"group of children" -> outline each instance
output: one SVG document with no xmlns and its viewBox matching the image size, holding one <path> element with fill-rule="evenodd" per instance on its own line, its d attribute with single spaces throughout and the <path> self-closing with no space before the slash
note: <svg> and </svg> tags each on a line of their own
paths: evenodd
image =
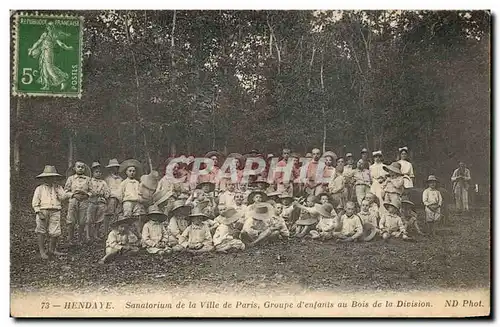
<svg viewBox="0 0 500 327">
<path fill-rule="evenodd" d="M 107 239 L 105 254 L 99 263 L 111 262 L 118 255 L 137 253 L 142 247 L 150 254 L 161 255 L 177 252 L 203 253 L 210 251 L 222 252 L 237 251 L 260 244 L 294 237 L 315 239 L 323 241 L 334 239 L 338 242 L 371 241 L 378 235 L 385 240 L 395 236 L 410 241 L 412 232 L 423 234 L 419 226 L 414 203 L 404 196 L 404 188 L 412 186 L 413 168 L 405 167 L 407 173 L 402 173 L 403 165 L 397 161 L 388 166 L 382 163 L 380 150 L 373 153 L 374 163 L 369 167 L 365 149 L 362 150 L 362 157 L 354 170 L 350 165 L 352 155 L 346 154 L 347 164 L 330 152 L 325 153 L 336 166 L 327 165 L 330 179 L 312 187 L 303 187 L 301 196 L 294 196 L 297 188 L 281 185 L 279 178 L 274 184 L 258 176 L 246 185 L 233 180 L 214 181 L 215 174 L 200 176 L 194 186 L 189 179 L 189 165 L 177 164 L 174 169 L 175 180 L 167 174 L 161 178 L 156 171 L 142 175 L 142 164 L 133 158 L 121 162 L 113 158 L 106 167 L 107 177 L 103 179 L 104 168 L 97 161 L 89 166 L 79 160 L 74 165 L 74 174 L 67 178 L 64 188 L 57 183 L 62 177 L 53 166 L 45 166 L 44 172 L 36 177 L 42 181 L 35 191 L 32 204 L 36 215 L 36 230 L 40 254 L 43 259 L 64 254 L 57 250 L 57 239 L 61 235 L 60 218 L 63 201 L 68 201 L 67 223 L 69 244 L 74 245 Z M 422 195 L 427 223 L 439 220 L 442 198 L 436 187 L 437 180 L 434 175 L 428 177 L 429 186 Z M 315 148 L 312 163 L 319 159 Z M 207 157 L 219 160 L 214 153 L 208 153 Z M 44 246 L 48 235 L 49 241 L 48 249 Z M 78 241 L 74 238 L 78 230 Z M 317 193 L 318 185 L 322 191 Z"/>
</svg>

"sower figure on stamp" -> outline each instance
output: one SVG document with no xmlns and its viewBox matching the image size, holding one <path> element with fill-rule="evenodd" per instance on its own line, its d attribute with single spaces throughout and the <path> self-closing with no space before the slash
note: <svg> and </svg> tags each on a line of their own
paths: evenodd
<svg viewBox="0 0 500 327">
<path fill-rule="evenodd" d="M 104 236 L 108 235 L 109 231 L 109 224 L 115 221 L 118 217 L 122 210 L 122 207 L 119 200 L 120 196 L 119 194 L 120 185 L 123 180 L 118 174 L 118 170 L 120 165 L 117 159 L 111 159 L 106 167 L 109 171 L 109 175 L 105 179 L 106 184 L 110 190 L 110 196 L 107 201 L 107 206 L 106 213 L 104 219 Z"/>
<path fill-rule="evenodd" d="M 32 206 L 36 216 L 36 224 L 35 233 L 36 231 L 40 257 L 45 260 L 52 254 L 57 256 L 65 254 L 57 251 L 57 241 L 61 233 L 60 218 L 63 200 L 67 199 L 68 195 L 61 186 L 56 182 L 64 177 L 58 174 L 55 167 L 46 165 L 42 173 L 35 177 L 42 183 L 35 189 L 32 201 Z M 48 252 L 45 248 L 45 241 L 48 234 L 49 240 L 49 245 Z"/>
<path fill-rule="evenodd" d="M 93 176 L 90 181 L 90 194 L 87 215 L 86 240 L 89 244 L 93 240 L 100 240 L 99 233 L 100 227 L 104 220 L 107 205 L 107 201 L 110 196 L 110 191 L 108 186 L 102 178 L 101 166 L 99 162 L 94 162 L 91 167 Z"/>
<path fill-rule="evenodd" d="M 88 166 L 82 161 L 76 161 L 73 169 L 74 169 L 75 174 L 68 177 L 64 188 L 66 192 L 68 192 L 70 197 L 69 201 L 67 217 L 68 235 L 68 241 L 70 245 L 74 245 L 74 239 L 75 225 L 78 225 L 78 239 L 80 244 L 84 238 L 85 225 L 87 221 L 88 200 L 90 195 L 90 177 L 85 175 L 86 170 L 88 170 Z"/>
<path fill-rule="evenodd" d="M 136 235 L 130 230 L 130 226 L 136 222 L 136 218 L 132 217 L 124 217 L 122 216 L 110 225 L 112 229 L 107 238 L 106 243 L 106 253 L 104 257 L 99 260 L 99 264 L 104 264 L 114 260 L 117 256 L 135 254 L 140 251 L 138 245 L 139 241 Z"/>
</svg>

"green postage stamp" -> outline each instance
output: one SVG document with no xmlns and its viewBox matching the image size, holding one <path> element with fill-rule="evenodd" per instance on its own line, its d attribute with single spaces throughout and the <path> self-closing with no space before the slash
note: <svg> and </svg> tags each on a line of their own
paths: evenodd
<svg viewBox="0 0 500 327">
<path fill-rule="evenodd" d="M 82 87 L 82 65 L 83 17 L 59 15 L 41 15 L 22 13 L 17 13 L 15 17 L 13 36 L 15 42 L 13 72 L 13 94 L 19 96 L 44 96 L 67 97 L 81 97 Z"/>
</svg>

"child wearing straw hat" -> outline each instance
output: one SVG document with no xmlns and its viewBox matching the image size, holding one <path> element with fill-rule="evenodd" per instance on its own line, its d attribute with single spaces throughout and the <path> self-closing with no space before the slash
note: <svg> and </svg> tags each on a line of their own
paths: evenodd
<svg viewBox="0 0 500 327">
<path fill-rule="evenodd" d="M 309 195 L 306 200 L 306 204 L 305 206 L 297 202 L 294 202 L 294 207 L 300 209 L 300 213 L 299 218 L 294 224 L 292 228 L 295 232 L 294 236 L 300 238 L 301 238 L 309 234 L 310 231 L 314 229 L 319 220 L 319 214 L 314 206 L 317 202 L 317 198 L 313 195 Z"/>
<path fill-rule="evenodd" d="M 105 264 L 110 262 L 119 256 L 133 254 L 139 252 L 138 239 L 133 232 L 130 231 L 129 226 L 135 222 L 135 218 L 122 216 L 116 221 L 109 225 L 112 229 L 107 238 L 106 243 L 106 253 L 104 257 L 99 260 L 99 264 Z"/>
<path fill-rule="evenodd" d="M 316 226 L 315 230 L 311 230 L 310 233 L 312 239 L 317 239 L 326 240 L 332 238 L 332 233 L 336 226 L 337 226 L 337 222 L 338 218 L 336 213 L 331 203 L 324 203 L 320 204 L 315 204 L 315 208 L 319 215 L 319 221 Z"/>
<path fill-rule="evenodd" d="M 214 250 L 212 238 L 208 225 L 202 222 L 210 218 L 205 214 L 198 207 L 194 207 L 193 211 L 188 217 L 191 223 L 184 231 L 179 238 L 179 242 L 188 252 L 193 253 L 204 253 Z"/>
<path fill-rule="evenodd" d="M 110 195 L 107 201 L 107 206 L 105 215 L 104 220 L 104 235 L 108 235 L 109 229 L 109 224 L 116 220 L 122 209 L 119 198 L 120 198 L 119 192 L 120 188 L 120 185 L 123 180 L 121 176 L 119 176 L 118 171 L 120 165 L 117 159 L 111 159 L 106 167 L 109 170 L 110 174 L 104 179 L 107 185 L 110 190 Z"/>
<path fill-rule="evenodd" d="M 441 208 L 443 200 L 440 191 L 436 188 L 438 180 L 435 175 L 430 175 L 427 180 L 428 186 L 423 192 L 422 197 L 423 203 L 425 207 L 426 221 L 430 228 L 432 234 L 435 235 L 434 223 L 440 220 L 441 216 Z"/>
<path fill-rule="evenodd" d="M 346 179 L 343 173 L 343 167 L 339 167 L 335 172 L 330 181 L 328 187 L 330 195 L 331 193 L 332 202 L 336 207 L 339 203 L 344 204 L 345 198 Z"/>
<path fill-rule="evenodd" d="M 150 220 L 143 226 L 141 243 L 148 253 L 153 254 L 158 254 L 160 255 L 172 253 L 174 251 L 180 251 L 184 248 L 179 245 L 176 236 L 171 235 L 163 222 L 167 221 L 168 217 L 155 205 L 153 205 L 148 208 L 147 218 Z"/>
<path fill-rule="evenodd" d="M 240 233 L 240 239 L 245 243 L 248 248 L 256 245 L 283 237 L 288 237 L 289 233 L 283 220 L 273 219 L 273 207 L 268 203 L 256 203 L 245 222 L 245 223 Z"/>
<path fill-rule="evenodd" d="M 69 200 L 67 218 L 66 220 L 68 228 L 68 241 L 70 244 L 74 244 L 74 237 L 75 225 L 78 226 L 78 234 L 79 242 L 82 242 L 84 237 L 84 231 L 87 220 L 88 200 L 90 193 L 90 177 L 85 175 L 85 173 L 88 167 L 83 161 L 77 160 L 74 165 L 75 174 L 68 177 L 64 187 L 65 191 L 69 193 Z"/>
<path fill-rule="evenodd" d="M 220 252 L 225 253 L 232 250 L 238 251 L 245 250 L 245 245 L 238 237 L 239 232 L 238 223 L 243 215 L 234 208 L 230 207 L 223 211 L 220 216 L 221 218 L 218 226 L 215 231 L 213 238 L 213 242 L 216 252 Z"/>
<path fill-rule="evenodd" d="M 356 199 L 359 207 L 360 207 L 362 201 L 366 195 L 370 190 L 371 182 L 371 178 L 368 163 L 362 160 L 359 160 L 353 176 L 354 180 L 355 190 Z"/>
<path fill-rule="evenodd" d="M 418 216 L 414 209 L 415 204 L 405 197 L 401 202 L 401 217 L 402 219 L 408 234 L 412 234 L 416 233 L 420 235 L 426 235 L 420 228 L 418 220 Z"/>
<path fill-rule="evenodd" d="M 361 209 L 358 215 L 360 218 L 363 225 L 363 229 L 365 236 L 363 241 L 370 241 L 377 234 L 378 230 L 377 231 L 378 223 L 378 211 L 370 211 L 370 202 L 366 197 L 361 204 Z"/>
<path fill-rule="evenodd" d="M 99 233 L 100 227 L 105 218 L 107 200 L 110 196 L 110 190 L 106 182 L 102 178 L 101 166 L 99 162 L 93 162 L 91 166 L 92 174 L 93 175 L 90 181 L 90 194 L 87 215 L 86 233 L 87 241 L 89 243 L 93 240 L 100 240 Z"/>
<path fill-rule="evenodd" d="M 234 200 L 236 193 L 236 183 L 234 183 L 230 181 L 227 181 L 225 185 L 225 190 L 219 194 L 218 199 L 218 208 L 220 212 L 224 211 L 226 208 L 235 206 L 235 198 Z"/>
<path fill-rule="evenodd" d="M 379 228 L 382 234 L 382 239 L 387 240 L 393 237 L 397 238 L 402 237 L 404 241 L 410 238 L 407 235 L 406 228 L 404 224 L 400 215 L 401 201 L 398 199 L 392 199 L 392 202 L 385 202 L 384 206 L 388 212 L 386 214 L 382 215 L 379 224 Z"/>
<path fill-rule="evenodd" d="M 287 193 L 288 192 L 284 192 L 279 196 L 280 202 L 282 205 L 282 211 L 280 216 L 283 218 L 286 224 L 287 228 L 291 228 L 294 223 L 295 222 L 298 210 L 295 210 L 295 208 L 293 204 L 294 200 L 294 199 L 291 194 Z"/>
<path fill-rule="evenodd" d="M 141 201 L 141 198 L 139 194 L 140 182 L 136 179 L 142 175 L 142 166 L 139 161 L 132 159 L 128 159 L 121 163 L 120 167 L 120 171 L 126 173 L 127 177 L 120 185 L 119 194 L 122 205 L 124 217 L 134 217 L 136 220 L 135 224 L 136 230 L 134 231 L 139 238 L 144 221 L 144 216 L 146 213 L 144 205 Z"/>
<path fill-rule="evenodd" d="M 181 235 L 186 229 L 189 225 L 190 222 L 187 218 L 191 211 L 191 207 L 185 203 L 185 200 L 179 199 L 174 201 L 171 209 L 169 213 L 171 217 L 167 227 L 170 233 L 179 240 Z"/>
<path fill-rule="evenodd" d="M 385 182 L 382 186 L 382 193 L 384 202 L 394 203 L 395 202 L 401 201 L 401 197 L 403 193 L 404 189 L 404 178 L 402 173 L 400 169 L 401 165 L 397 162 L 394 162 L 389 165 L 382 168 L 389 174 Z"/>
<path fill-rule="evenodd" d="M 363 228 L 361 220 L 359 216 L 355 214 L 355 210 L 356 206 L 354 202 L 348 201 L 345 206 L 345 213 L 341 216 L 335 229 L 332 233 L 332 236 L 340 242 L 351 242 L 361 240 L 363 235 Z"/>
<path fill-rule="evenodd" d="M 60 219 L 62 206 L 62 201 L 68 198 L 68 195 L 61 186 L 57 184 L 57 180 L 62 179 L 63 176 L 59 174 L 54 166 L 46 165 L 43 172 L 35 177 L 42 182 L 35 190 L 32 201 L 32 206 L 36 216 L 36 226 L 35 231 L 37 238 L 40 256 L 44 260 L 48 259 L 50 255 L 63 255 L 63 253 L 56 251 L 57 241 L 61 233 Z M 45 241 L 48 235 L 49 246 L 47 251 L 45 247 Z"/>
</svg>

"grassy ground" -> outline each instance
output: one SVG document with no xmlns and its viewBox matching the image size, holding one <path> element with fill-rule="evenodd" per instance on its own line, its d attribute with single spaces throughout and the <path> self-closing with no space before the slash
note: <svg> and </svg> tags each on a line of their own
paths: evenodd
<svg viewBox="0 0 500 327">
<path fill-rule="evenodd" d="M 157 289 L 187 286 L 199 283 L 223 289 L 253 289 L 293 285 L 309 289 L 334 290 L 367 290 L 396 291 L 438 289 L 459 289 L 481 287 L 489 287 L 490 247 L 490 210 L 485 208 L 476 210 L 469 216 L 451 216 L 448 225 L 440 228 L 435 238 L 419 238 L 417 242 L 412 243 L 395 240 L 385 243 L 379 240 L 368 243 L 345 244 L 323 243 L 310 240 L 296 240 L 249 249 L 242 253 L 194 255 L 182 254 L 161 258 L 142 253 L 136 257 L 103 266 L 97 264 L 98 259 L 104 254 L 104 244 L 96 244 L 72 250 L 64 248 L 65 239 L 61 247 L 69 253 L 66 258 L 42 262 L 38 254 L 34 230 L 35 226 L 34 215 L 27 210 L 12 214 L 11 221 L 11 285 L 13 291 L 38 291 L 47 288 L 76 291 L 95 290 L 124 290 L 135 285 L 149 285 Z"/>
</svg>

